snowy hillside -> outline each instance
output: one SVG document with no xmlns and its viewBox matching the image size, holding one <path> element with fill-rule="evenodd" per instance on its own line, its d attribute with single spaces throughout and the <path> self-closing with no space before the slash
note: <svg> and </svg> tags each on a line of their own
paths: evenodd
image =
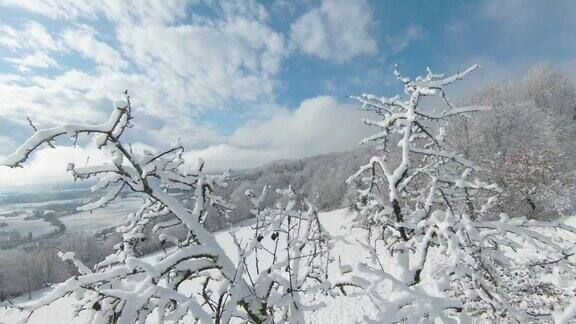
<svg viewBox="0 0 576 324">
<path fill-rule="evenodd" d="M 365 233 L 351 227 L 354 216 L 351 212 L 345 209 L 340 209 L 329 212 L 321 213 L 319 217 L 323 225 L 331 234 L 342 238 L 335 246 L 333 252 L 336 259 L 341 260 L 340 269 L 366 261 L 370 254 L 358 244 L 355 240 L 363 240 Z M 353 323 L 362 322 L 365 315 L 372 316 L 376 313 L 367 296 L 350 297 L 339 296 L 321 298 L 327 306 L 317 311 L 306 313 L 306 319 L 311 323 L 324 323 L 328 324 L 341 323 Z M 30 319 L 29 324 L 56 324 L 76 322 L 81 323 L 89 322 L 93 312 L 88 309 L 75 314 L 72 298 L 64 298 L 34 312 Z M 225 249 L 233 261 L 238 261 L 237 251 L 229 231 L 222 231 L 216 235 L 216 239 Z M 3 308 L 0 312 L 0 324 L 17 323 L 27 317 L 28 313 L 19 311 L 15 309 Z M 247 222 L 236 227 L 232 230 L 240 239 L 249 240 L 252 233 L 253 222 Z M 527 248 L 514 257 L 521 262 L 528 264 L 538 251 Z M 158 252 L 142 258 L 150 261 L 162 256 L 164 252 Z M 33 301 L 40 299 L 49 291 L 45 290 L 34 293 Z M 572 217 L 566 222 L 570 225 L 576 226 L 576 217 Z M 555 277 L 551 274 L 547 274 L 545 280 L 551 282 Z M 13 301 L 26 303 L 26 295 Z"/>
<path fill-rule="evenodd" d="M 309 320 L 314 323 L 352 323 L 362 319 L 364 312 L 359 305 L 367 305 L 366 297 L 332 298 L 327 297 L 326 301 L 328 306 L 316 312 L 310 314 Z M 91 316 L 90 311 L 79 312 L 78 317 L 74 317 L 74 311 L 70 298 L 65 298 L 35 312 L 30 318 L 30 323 L 49 324 L 69 323 L 73 321 L 81 323 L 88 322 Z M 355 240 L 355 233 L 350 230 L 352 215 L 344 209 L 319 214 L 321 221 L 328 231 L 334 235 L 340 235 L 349 240 Z M 335 245 L 334 252 L 337 258 L 341 258 L 343 263 L 349 265 L 362 261 L 366 256 L 357 246 L 340 242 Z M 225 249 L 229 253 L 232 260 L 237 261 L 238 257 L 232 238 L 227 230 L 216 234 L 216 239 Z M 27 313 L 12 309 L 0 309 L 0 323 L 15 323 L 25 318 Z M 233 229 L 239 237 L 247 240 L 252 235 L 251 224 L 247 223 Z M 40 299 L 48 291 L 42 291 L 34 294 L 34 300 Z M 146 257 L 149 260 L 160 257 L 163 253 L 159 252 Z M 23 296 L 15 301 L 25 301 L 27 297 Z"/>
</svg>

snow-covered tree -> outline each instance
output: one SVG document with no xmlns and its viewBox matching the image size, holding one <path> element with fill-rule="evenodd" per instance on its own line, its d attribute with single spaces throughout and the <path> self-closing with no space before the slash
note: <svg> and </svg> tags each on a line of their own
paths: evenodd
<svg viewBox="0 0 576 324">
<path fill-rule="evenodd" d="M 123 240 L 114 247 L 114 252 L 93 268 L 85 265 L 73 252 L 61 251 L 58 256 L 74 265 L 79 274 L 53 287 L 49 293 L 32 303 L 21 306 L 24 311 L 32 312 L 68 295 L 75 300 L 76 312 L 89 311 L 92 317 L 92 323 L 143 323 L 151 319 L 209 323 L 228 323 L 233 317 L 256 323 L 275 321 L 297 323 L 303 322 L 303 312 L 322 306 L 302 297 L 313 290 L 326 292 L 343 287 L 344 283 L 329 285 L 324 270 L 329 261 L 329 239 L 318 221 L 316 209 L 306 200 L 298 200 L 301 204 L 296 208 L 297 200 L 293 191 L 281 191 L 287 202 L 277 208 L 254 212 L 258 223 L 248 242 L 244 242 L 232 233 L 240 258 L 236 262 L 224 248 L 206 228 L 206 221 L 212 212 L 226 219 L 232 206 L 215 193 L 216 188 L 227 186 L 227 175 L 209 175 L 204 172 L 204 163 L 200 160 L 192 167 L 186 166 L 183 157 L 183 147 L 179 141 L 160 153 L 136 153 L 122 140 L 122 136 L 131 125 L 132 115 L 130 97 L 126 94 L 125 100 L 117 102 L 108 122 L 97 125 L 69 124 L 36 131 L 17 151 L 6 158 L 1 164 L 13 167 L 20 167 L 36 149 L 52 143 L 57 137 L 68 136 L 76 142 L 79 135 L 90 135 L 96 148 L 109 152 L 110 162 L 99 165 L 85 166 L 68 165 L 67 169 L 75 179 L 96 181 L 91 190 L 103 192 L 101 198 L 78 209 L 92 211 L 117 199 L 125 192 L 142 197 L 144 203 L 136 212 L 129 215 L 117 229 Z M 169 243 L 172 247 L 157 255 L 146 259 L 139 258 L 138 247 L 149 238 L 146 230 L 149 226 L 161 242 Z M 264 256 L 266 249 L 262 244 L 263 236 L 268 240 L 285 243 L 274 245 L 287 253 L 272 253 L 272 259 Z M 183 238 L 169 235 L 176 226 L 184 228 L 186 234 Z M 193 202 L 190 208 L 178 199 L 174 192 Z"/>
<path fill-rule="evenodd" d="M 87 134 L 92 137 L 96 148 L 110 152 L 111 162 L 106 164 L 82 167 L 69 164 L 67 168 L 76 179 L 90 179 L 98 181 L 91 189 L 105 191 L 101 198 L 80 208 L 92 211 L 116 199 L 123 190 L 131 191 L 143 197 L 144 203 L 138 211 L 130 215 L 118 230 L 124 239 L 115 247 L 116 251 L 93 269 L 88 268 L 70 252 L 62 252 L 60 257 L 75 264 L 80 274 L 58 285 L 49 293 L 27 309 L 32 311 L 74 292 L 78 297 L 78 310 L 93 309 L 95 322 L 105 322 L 114 321 L 130 323 L 145 320 L 152 311 L 164 317 L 178 319 L 190 313 L 193 318 L 211 321 L 214 316 L 218 318 L 229 318 L 235 308 L 222 304 L 221 310 L 214 315 L 203 309 L 201 301 L 183 294 L 177 290 L 184 280 L 196 276 L 207 276 L 210 269 L 218 269 L 224 281 L 234 277 L 235 267 L 211 234 L 203 226 L 209 204 L 224 213 L 229 207 L 222 199 L 214 194 L 214 187 L 225 184 L 226 176 L 208 176 L 203 173 L 203 162 L 199 161 L 193 168 L 184 168 L 183 146 L 178 142 L 159 154 L 147 152 L 137 156 L 120 138 L 131 125 L 132 114 L 129 95 L 126 100 L 117 102 L 109 121 L 98 125 L 84 125 L 70 124 L 37 131 L 17 151 L 6 158 L 2 164 L 13 167 L 20 166 L 34 150 L 60 136 L 66 135 L 76 140 L 79 135 Z M 136 258 L 135 249 L 139 242 L 147 239 L 143 234 L 144 227 L 151 221 L 170 214 L 174 217 L 155 225 L 155 229 L 162 240 L 171 240 L 178 247 L 163 255 L 159 261 L 147 262 Z M 190 210 L 168 192 L 175 189 L 193 192 L 194 208 Z M 163 235 L 162 230 L 182 224 L 188 231 L 188 236 L 182 241 Z"/>
<path fill-rule="evenodd" d="M 543 148 L 538 151 L 526 142 L 521 142 L 511 147 L 511 152 L 498 154 L 494 158 L 486 163 L 491 173 L 491 177 L 508 190 L 502 194 L 500 204 L 514 206 L 515 210 L 522 213 L 531 218 L 544 219 L 544 215 L 555 215 L 567 216 L 571 207 L 570 201 L 562 197 L 569 192 L 570 180 L 570 173 L 560 173 L 554 159 L 559 156 L 549 149 Z"/>
<path fill-rule="evenodd" d="M 572 235 L 576 230 L 558 221 L 551 223 L 540 222 L 522 217 L 510 218 L 507 214 L 494 215 L 493 207 L 497 201 L 500 190 L 497 185 L 481 181 L 475 175 L 480 168 L 460 153 L 446 139 L 446 128 L 451 127 L 458 116 L 466 116 L 473 112 L 487 110 L 487 106 L 456 107 L 446 96 L 445 88 L 462 79 L 480 67 L 474 65 L 464 71 L 448 77 L 432 73 L 428 68 L 427 74 L 414 79 L 402 76 L 396 67 L 394 74 L 404 87 L 405 99 L 399 96 L 388 98 L 365 94 L 355 98 L 363 104 L 363 109 L 375 113 L 380 119 L 364 121 L 367 125 L 377 127 L 379 132 L 363 141 L 377 144 L 379 153 L 350 177 L 349 182 L 360 181 L 364 184 L 359 190 L 359 227 L 366 230 L 367 236 L 365 244 L 372 256 L 370 261 L 360 265 L 360 269 L 373 279 L 368 287 L 364 287 L 379 312 L 373 322 L 415 322 L 440 320 L 445 321 L 472 316 L 495 320 L 507 318 L 523 321 L 551 314 L 535 293 L 522 288 L 520 283 L 536 286 L 540 282 L 532 277 L 520 281 L 517 277 L 526 277 L 512 255 L 527 244 L 538 250 L 542 263 L 564 260 L 571 255 L 571 248 L 559 243 L 556 231 L 564 231 Z M 423 109 L 422 101 L 427 97 L 439 97 L 444 104 L 444 109 Z M 400 154 L 401 160 L 396 163 L 388 157 Z M 553 287 L 548 287 L 547 295 L 556 293 Z"/>
<path fill-rule="evenodd" d="M 355 278 L 349 275 L 349 271 L 342 271 L 334 261 L 331 251 L 335 240 L 324 228 L 318 217 L 318 210 L 305 196 L 291 187 L 275 190 L 280 196 L 276 206 L 263 208 L 262 203 L 267 196 L 269 187 L 265 186 L 261 194 L 257 195 L 250 189 L 245 192 L 253 205 L 251 212 L 255 218 L 253 240 L 245 245 L 237 244 L 241 257 L 245 265 L 244 269 L 252 285 L 252 297 L 248 302 L 258 305 L 257 309 L 265 309 L 265 313 L 257 316 L 261 322 L 304 322 L 304 313 L 324 306 L 324 302 L 315 299 L 321 295 L 336 295 L 335 288 L 343 293 L 348 286 L 359 286 Z"/>
<path fill-rule="evenodd" d="M 479 174 L 484 180 L 497 182 L 504 191 L 497 207 L 502 212 L 510 213 L 522 210 L 539 218 L 554 218 L 574 212 L 575 198 L 576 160 L 572 158 L 576 151 L 576 126 L 573 115 L 576 99 L 576 89 L 571 81 L 565 76 L 545 64 L 531 68 L 521 82 L 510 82 L 505 84 L 487 86 L 473 93 L 465 99 L 466 104 L 487 105 L 492 107 L 491 111 L 477 113 L 473 119 L 463 115 L 452 120 L 453 127 L 447 129 L 447 138 L 459 151 L 483 167 Z M 526 177 L 519 174 L 512 180 L 508 171 L 519 171 L 535 171 Z M 526 194 L 526 190 L 531 190 L 529 200 Z M 544 176 L 533 177 L 539 173 Z M 547 171 L 542 173 L 544 165 Z"/>
</svg>

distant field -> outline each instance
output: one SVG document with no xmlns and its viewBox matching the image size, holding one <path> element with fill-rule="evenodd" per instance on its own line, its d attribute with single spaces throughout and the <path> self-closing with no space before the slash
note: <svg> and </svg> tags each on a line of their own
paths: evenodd
<svg viewBox="0 0 576 324">
<path fill-rule="evenodd" d="M 142 199 L 137 197 L 131 197 L 122 199 L 107 206 L 90 213 L 91 212 L 79 212 L 59 218 L 66 226 L 68 232 L 81 231 L 91 233 L 95 233 L 107 228 L 120 224 L 124 217 L 130 213 L 136 211 L 142 204 Z"/>
<path fill-rule="evenodd" d="M 64 224 L 67 232 L 83 231 L 89 233 L 95 233 L 107 228 L 112 227 L 121 223 L 123 217 L 137 209 L 141 202 L 140 198 L 131 197 L 122 199 L 118 202 L 114 202 L 109 205 L 91 213 L 89 212 L 78 212 L 76 208 L 86 202 L 86 198 L 65 199 L 61 200 L 27 203 L 21 203 L 7 204 L 0 206 L 0 221 L 3 225 L 0 228 L 0 241 L 4 241 L 9 239 L 12 233 L 17 232 L 22 236 L 26 236 L 30 231 L 34 237 L 48 234 L 58 229 L 42 218 L 33 217 L 34 210 L 53 211 L 58 219 Z"/>
</svg>

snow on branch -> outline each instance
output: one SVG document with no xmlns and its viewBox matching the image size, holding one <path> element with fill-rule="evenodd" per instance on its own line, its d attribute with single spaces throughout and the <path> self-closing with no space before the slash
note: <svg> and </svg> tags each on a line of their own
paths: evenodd
<svg viewBox="0 0 576 324">
<path fill-rule="evenodd" d="M 558 264 L 574 251 L 574 244 L 558 239 L 562 237 L 574 237 L 576 229 L 560 222 L 542 222 L 504 214 L 498 215 L 492 210 L 502 190 L 495 184 L 486 183 L 476 178 L 477 165 L 454 150 L 446 138 L 446 127 L 451 127 L 454 116 L 491 109 L 484 106 L 456 107 L 447 99 L 445 88 L 469 75 L 480 67 L 474 65 L 463 71 L 447 77 L 427 70 L 427 74 L 413 79 L 402 75 L 396 66 L 394 74 L 403 85 L 406 97 L 381 98 L 366 94 L 356 97 L 364 109 L 374 112 L 380 119 L 365 121 L 367 125 L 378 128 L 378 132 L 363 141 L 377 144 L 378 153 L 348 179 L 348 183 L 361 182 L 356 203 L 358 228 L 366 231 L 364 246 L 373 258 L 359 267 L 372 281 L 365 291 L 379 311 L 377 318 L 366 318 L 375 322 L 414 322 L 439 320 L 445 321 L 473 316 L 494 321 L 511 317 L 521 322 L 543 317 L 551 318 L 552 311 L 537 308 L 546 306 L 546 295 L 558 293 L 553 288 L 547 287 L 542 294 L 527 294 L 519 287 L 525 282 L 539 286 L 539 278 L 533 275 L 519 283 L 514 276 L 523 267 L 513 255 L 528 245 L 540 252 L 541 264 Z M 429 96 L 437 96 L 445 101 L 447 108 L 439 115 L 432 115 L 421 108 L 422 99 Z M 385 297 L 378 292 L 384 287 L 390 287 Z"/>
<path fill-rule="evenodd" d="M 343 291 L 347 288 L 362 286 L 351 274 L 339 272 L 340 267 L 335 264 L 330 251 L 335 241 L 319 221 L 317 208 L 304 196 L 290 187 L 276 190 L 280 197 L 274 208 L 262 208 L 262 203 L 269 191 L 267 185 L 259 196 L 252 190 L 247 190 L 246 194 L 250 199 L 253 205 L 252 213 L 255 217 L 254 238 L 245 245 L 236 241 L 244 271 L 250 280 L 248 302 L 266 310 L 263 314 L 253 314 L 245 319 L 260 322 L 272 322 L 278 318 L 289 319 L 290 322 L 299 323 L 304 322 L 304 313 L 323 307 L 324 303 L 309 303 L 316 294 L 336 295 L 336 291 Z"/>
<path fill-rule="evenodd" d="M 159 153 L 143 152 L 137 155 L 121 138 L 126 128 L 130 127 L 130 98 L 126 93 L 126 101 L 117 104 L 108 122 L 100 125 L 65 125 L 43 130 L 37 130 L 23 146 L 5 160 L 4 164 L 14 167 L 24 162 L 35 149 L 61 135 L 76 137 L 79 133 L 91 136 L 97 148 L 109 152 L 110 160 L 100 165 L 80 167 L 70 164 L 66 167 L 75 180 L 96 180 L 91 190 L 103 192 L 100 198 L 79 209 L 92 211 L 122 197 L 124 192 L 142 197 L 142 204 L 137 211 L 126 216 L 116 230 L 122 240 L 114 246 L 114 251 L 92 269 L 88 268 L 71 253 L 63 251 L 59 254 L 63 260 L 72 262 L 78 269 L 79 275 L 57 285 L 39 300 L 21 306 L 25 311 L 32 312 L 67 296 L 73 296 L 76 313 L 89 310 L 93 323 L 122 323 L 147 322 L 152 314 L 161 316 L 162 320 L 229 323 L 233 317 L 250 322 L 270 322 L 289 317 L 291 322 L 303 322 L 304 313 L 322 307 L 322 303 L 311 302 L 307 296 L 319 293 L 336 294 L 335 290 L 360 286 L 354 279 L 344 276 L 332 283 L 328 280 L 327 271 L 333 260 L 330 255 L 331 239 L 318 219 L 318 212 L 310 201 L 290 188 L 277 192 L 283 197 L 275 209 L 260 207 L 268 189 L 257 197 L 253 192 L 247 192 L 255 208 L 253 212 L 258 223 L 249 241 L 242 241 L 231 231 L 240 259 L 235 263 L 224 247 L 206 227 L 206 222 L 213 218 L 222 218 L 226 222 L 234 206 L 219 194 L 227 185 L 229 174 L 214 175 L 206 173 L 203 160 L 199 159 L 193 167 L 188 167 L 183 157 L 184 149 L 179 140 Z M 150 239 L 152 234 L 163 244 L 173 245 L 151 259 L 143 260 L 139 252 L 142 243 Z M 192 294 L 184 294 L 181 289 L 194 286 Z M 180 197 L 185 197 L 188 203 L 181 202 Z M 173 229 L 179 229 L 179 235 L 174 234 Z M 264 241 L 271 241 L 271 245 L 264 245 Z"/>
<path fill-rule="evenodd" d="M 82 133 L 99 133 L 104 135 L 103 139 L 98 142 L 100 148 L 104 144 L 106 140 L 115 134 L 119 134 L 127 125 L 121 124 L 121 120 L 128 118 L 130 113 L 129 104 L 125 101 L 118 101 L 115 105 L 115 109 L 107 122 L 97 125 L 87 125 L 71 124 L 59 126 L 43 130 L 37 131 L 15 152 L 11 154 L 2 161 L 1 165 L 12 167 L 19 167 L 23 162 L 27 160 L 30 154 L 42 144 L 49 143 L 57 137 L 63 135 L 67 135 L 73 139 Z"/>
</svg>

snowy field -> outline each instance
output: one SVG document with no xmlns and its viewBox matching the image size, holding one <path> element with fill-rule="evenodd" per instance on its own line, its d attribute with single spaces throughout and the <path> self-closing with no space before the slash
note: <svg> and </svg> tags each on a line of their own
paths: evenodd
<svg viewBox="0 0 576 324">
<path fill-rule="evenodd" d="M 339 236 L 348 241 L 340 240 L 335 245 L 333 252 L 336 259 L 340 259 L 342 265 L 350 265 L 365 261 L 368 256 L 366 252 L 356 244 L 351 243 L 357 239 L 361 239 L 360 233 L 350 228 L 353 215 L 345 209 L 340 209 L 332 211 L 321 213 L 320 219 L 324 227 L 334 236 Z M 306 318 L 308 323 L 353 323 L 362 322 L 365 315 L 374 315 L 375 310 L 366 296 L 348 297 L 340 296 L 335 298 L 329 297 L 320 297 L 328 305 L 318 311 L 306 313 Z M 58 300 L 51 305 L 41 308 L 31 315 L 29 323 L 48 324 L 73 323 L 85 323 L 90 321 L 90 311 L 81 311 L 76 318 L 69 297 Z M 238 261 L 238 256 L 229 231 L 224 231 L 216 234 L 216 239 L 225 249 L 233 261 Z M 26 318 L 29 314 L 13 309 L 0 309 L 0 324 L 17 323 Z M 253 233 L 247 222 L 233 229 L 239 239 L 246 238 Z M 519 252 L 518 257 L 526 261 L 538 251 L 527 250 Z M 45 295 L 49 289 L 34 293 L 33 300 L 38 299 Z M 158 252 L 143 258 L 149 260 L 159 257 L 164 252 Z M 572 217 L 566 222 L 570 225 L 576 225 L 576 217 Z M 17 302 L 25 302 L 25 297 L 21 297 Z"/>
<path fill-rule="evenodd" d="M 122 223 L 123 218 L 130 213 L 135 211 L 142 205 L 142 198 L 134 197 L 129 197 L 115 201 L 104 207 L 93 212 L 84 211 L 61 217 L 60 220 L 65 224 L 67 232 L 75 232 L 82 231 L 90 234 L 98 232 L 104 229 L 112 227 Z"/>
<path fill-rule="evenodd" d="M 65 216 L 59 216 L 58 218 L 66 227 L 66 232 L 77 232 L 82 231 L 89 234 L 96 233 L 100 231 L 120 224 L 125 216 L 138 209 L 141 204 L 142 199 L 135 197 L 129 197 L 116 201 L 112 202 L 108 205 L 93 212 L 84 211 L 80 212 L 74 212 Z M 35 209 L 50 209 L 50 206 L 69 204 L 75 204 L 79 205 L 88 201 L 85 199 L 70 199 L 68 200 L 49 201 L 38 203 L 22 203 L 5 205 L 0 207 L 0 223 L 7 224 L 0 228 L 0 241 L 8 238 L 9 233 L 16 230 L 20 235 L 25 236 L 30 231 L 35 237 L 49 233 L 57 228 L 46 221 L 42 219 L 25 219 L 31 215 Z M 17 212 L 19 216 L 10 216 L 12 212 Z"/>
<path fill-rule="evenodd" d="M 87 199 L 84 198 L 80 199 L 71 199 L 51 200 L 39 202 L 5 204 L 7 205 L 0 206 L 0 213 L 7 213 L 15 211 L 30 210 L 41 208 L 52 205 L 60 205 L 72 203 L 81 203 L 87 201 Z"/>
<path fill-rule="evenodd" d="M 0 228 L 0 241 L 7 240 L 11 232 L 15 231 L 19 233 L 20 235 L 25 236 L 30 232 L 36 237 L 47 234 L 54 230 L 58 229 L 42 219 L 32 219 L 26 220 L 26 218 L 31 216 L 31 213 L 25 213 L 18 216 L 10 217 L 0 217 L 0 223 L 4 223 L 6 225 Z"/>
</svg>

